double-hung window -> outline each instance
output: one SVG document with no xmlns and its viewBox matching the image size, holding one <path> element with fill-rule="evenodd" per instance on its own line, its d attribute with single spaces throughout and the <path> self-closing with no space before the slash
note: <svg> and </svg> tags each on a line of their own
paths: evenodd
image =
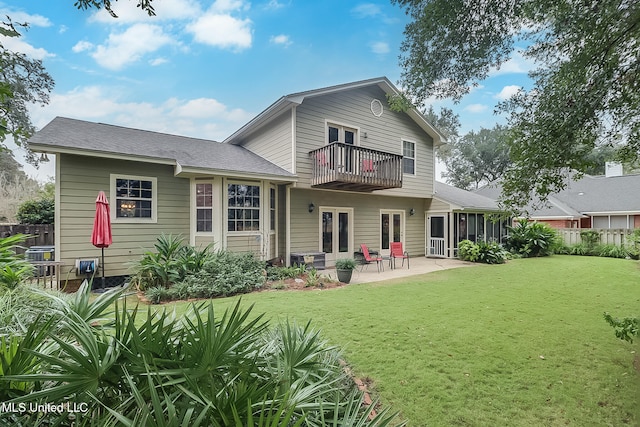
<svg viewBox="0 0 640 427">
<path fill-rule="evenodd" d="M 403 141 L 403 170 L 404 174 L 416 175 L 416 143 L 409 141 Z"/>
<path fill-rule="evenodd" d="M 228 186 L 228 231 L 232 232 L 249 231 L 260 231 L 260 186 L 241 183 L 230 183 Z"/>
<path fill-rule="evenodd" d="M 157 182 L 156 178 L 148 177 L 117 175 L 111 175 L 111 183 L 112 215 L 116 221 L 126 222 L 128 220 L 134 222 L 142 221 L 155 222 L 157 217 L 156 209 L 157 203 L 156 195 L 157 193 Z"/>
<path fill-rule="evenodd" d="M 208 233 L 212 232 L 213 214 L 213 184 L 209 182 L 207 183 L 196 183 L 196 232 L 203 233 Z"/>
</svg>

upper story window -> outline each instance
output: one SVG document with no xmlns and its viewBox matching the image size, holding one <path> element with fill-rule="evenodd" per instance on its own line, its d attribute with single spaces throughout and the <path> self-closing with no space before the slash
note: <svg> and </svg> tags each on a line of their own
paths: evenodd
<svg viewBox="0 0 640 427">
<path fill-rule="evenodd" d="M 416 165 L 416 143 L 408 141 L 403 141 L 403 173 L 408 174 L 415 175 Z"/>
<path fill-rule="evenodd" d="M 136 222 L 140 221 L 149 222 L 156 222 L 157 218 L 156 208 L 157 204 L 157 179 L 150 177 L 131 176 L 121 175 L 111 175 L 112 217 L 119 222 Z"/>
<path fill-rule="evenodd" d="M 338 142 L 342 142 L 348 144 L 355 145 L 357 141 L 357 129 L 341 125 L 331 123 L 327 123 L 327 134 L 328 138 L 327 143 Z"/>
<path fill-rule="evenodd" d="M 247 184 L 235 183 L 230 183 L 228 186 L 228 231 L 260 231 L 260 186 Z"/>
<path fill-rule="evenodd" d="M 207 233 L 212 232 L 213 214 L 213 183 L 196 183 L 196 232 Z"/>
</svg>

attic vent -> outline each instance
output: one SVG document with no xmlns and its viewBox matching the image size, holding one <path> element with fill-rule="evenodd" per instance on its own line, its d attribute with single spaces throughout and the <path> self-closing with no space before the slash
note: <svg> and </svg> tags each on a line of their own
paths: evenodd
<svg viewBox="0 0 640 427">
<path fill-rule="evenodd" d="M 380 100 L 374 98 L 371 102 L 371 110 L 374 116 L 379 117 L 383 114 L 383 105 Z"/>
</svg>

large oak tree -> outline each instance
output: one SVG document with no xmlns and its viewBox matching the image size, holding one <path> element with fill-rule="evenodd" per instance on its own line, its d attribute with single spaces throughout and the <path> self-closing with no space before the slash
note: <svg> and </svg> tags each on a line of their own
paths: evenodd
<svg viewBox="0 0 640 427">
<path fill-rule="evenodd" d="M 522 91 L 498 107 L 510 114 L 509 125 L 513 131 L 509 139 L 512 166 L 505 173 L 503 201 L 512 207 L 522 206 L 532 198 L 545 200 L 546 196 L 565 187 L 570 171 L 585 171 L 589 165 L 589 156 L 595 147 L 606 145 L 616 148 L 620 160 L 633 161 L 639 157 L 640 147 L 640 3 L 636 0 L 391 0 L 405 8 L 412 19 L 406 27 L 400 62 L 403 69 L 401 83 L 415 102 L 420 103 L 430 97 L 461 99 L 473 85 L 489 76 L 490 72 L 511 58 L 518 46 L 526 46 L 522 54 L 537 65 L 530 75 L 533 81 L 533 89 Z"/>
</svg>

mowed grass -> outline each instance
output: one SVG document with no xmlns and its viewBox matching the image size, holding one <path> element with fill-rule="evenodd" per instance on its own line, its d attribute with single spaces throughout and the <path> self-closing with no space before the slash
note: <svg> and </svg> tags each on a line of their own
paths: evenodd
<svg viewBox="0 0 640 427">
<path fill-rule="evenodd" d="M 254 303 L 253 314 L 265 313 L 274 322 L 287 318 L 302 324 L 310 320 L 329 342 L 343 348 L 345 357 L 358 375 L 372 379 L 374 392 L 413 426 L 640 426 L 640 373 L 632 366 L 640 346 L 619 341 L 603 319 L 603 311 L 619 316 L 640 315 L 640 272 L 638 262 L 607 258 L 555 256 L 548 258 L 513 260 L 504 265 L 462 268 L 372 284 L 351 285 L 341 289 L 303 292 L 271 291 L 241 296 L 244 307 Z M 229 307 L 239 298 L 216 299 L 214 305 L 219 311 Z M 180 311 L 187 309 L 187 302 L 162 306 Z"/>
</svg>

